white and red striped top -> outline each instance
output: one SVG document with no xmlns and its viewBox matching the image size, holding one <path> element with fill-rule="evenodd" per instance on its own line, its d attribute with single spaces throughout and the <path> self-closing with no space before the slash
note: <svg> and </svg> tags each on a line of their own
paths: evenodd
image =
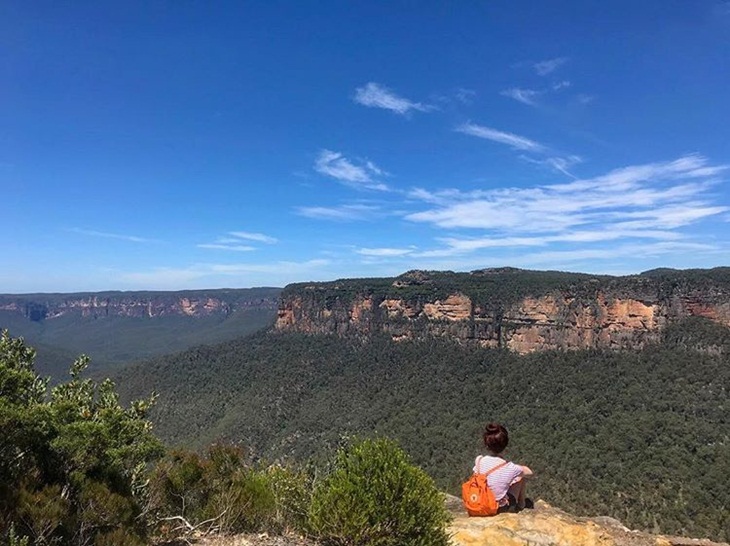
<svg viewBox="0 0 730 546">
<path fill-rule="evenodd" d="M 515 481 L 523 475 L 523 470 L 521 466 L 508 461 L 505 465 L 491 473 L 487 478 L 487 483 L 494 495 L 496 500 L 502 505 L 505 498 L 509 488 Z M 487 455 L 476 458 L 473 472 L 481 474 L 485 474 L 492 469 L 505 462 L 502 458 Z"/>
</svg>

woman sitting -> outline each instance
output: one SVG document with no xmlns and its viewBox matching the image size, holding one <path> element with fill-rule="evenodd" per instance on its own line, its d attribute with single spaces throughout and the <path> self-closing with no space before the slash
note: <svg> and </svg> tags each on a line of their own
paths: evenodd
<svg viewBox="0 0 730 546">
<path fill-rule="evenodd" d="M 533 475 L 532 469 L 525 466 L 506 461 L 502 456 L 509 443 L 508 433 L 505 427 L 497 423 L 490 423 L 486 425 L 483 439 L 489 454 L 476 458 L 473 472 L 480 474 L 485 474 L 491 471 L 487 478 L 487 483 L 499 505 L 498 513 L 509 512 L 517 512 L 525 508 L 533 508 L 533 503 L 526 495 L 526 479 Z"/>
</svg>

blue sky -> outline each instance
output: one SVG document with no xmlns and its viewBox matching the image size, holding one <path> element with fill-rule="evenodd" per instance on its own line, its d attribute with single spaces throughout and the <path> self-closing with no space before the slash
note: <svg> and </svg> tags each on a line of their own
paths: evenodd
<svg viewBox="0 0 730 546">
<path fill-rule="evenodd" d="M 710 267 L 730 264 L 730 64 L 730 2 L 717 0 L 485 2 L 3 2 L 0 18 L 0 292 L 162 289 L 279 286 L 298 281 L 395 275 L 414 268 L 464 271 L 500 266 L 622 274 L 660 267 Z"/>
</svg>

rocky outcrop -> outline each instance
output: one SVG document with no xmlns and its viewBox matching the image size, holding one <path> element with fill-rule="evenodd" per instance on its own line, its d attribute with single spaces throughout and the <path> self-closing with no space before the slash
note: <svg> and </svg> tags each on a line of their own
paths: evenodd
<svg viewBox="0 0 730 546">
<path fill-rule="evenodd" d="M 468 517 L 464 511 L 460 499 L 447 495 L 445 504 L 454 517 L 448 529 L 452 546 L 728 546 L 727 543 L 718 543 L 703 539 L 697 539 L 651 534 L 626 528 L 617 520 L 606 517 L 585 518 L 575 517 L 538 500 L 535 510 L 525 510 L 518 514 L 503 514 L 492 517 L 480 518 Z M 191 542 L 203 546 L 316 546 L 318 542 L 293 534 L 278 535 L 258 534 L 248 534 L 225 537 L 202 537 Z"/>
<path fill-rule="evenodd" d="M 449 529 L 453 546 L 712 546 L 722 546 L 708 540 L 691 539 L 651 534 L 628 529 L 616 520 L 607 517 L 581 518 L 573 516 L 550 506 L 546 502 L 538 501 L 534 510 L 525 510 L 517 514 L 501 514 L 493 517 L 481 518 L 468 517 L 463 510 L 460 499 L 453 497 L 447 497 L 447 504 L 454 517 Z"/>
<path fill-rule="evenodd" d="M 172 316 L 201 317 L 217 315 L 226 316 L 238 310 L 263 309 L 272 310 L 277 308 L 280 289 L 272 288 L 257 289 L 221 290 L 166 292 L 117 292 L 61 294 L 0 295 L 0 312 L 22 315 L 32 321 L 37 322 L 69 316 L 100 318 L 112 316 L 129 317 L 157 317 Z"/>
<path fill-rule="evenodd" d="M 345 335 L 389 334 L 394 340 L 410 339 L 432 335 L 447 336 L 486 347 L 503 347 L 521 353 L 550 349 L 637 348 L 658 340 L 662 331 L 667 325 L 689 317 L 705 317 L 730 328 L 730 275 L 725 268 L 703 272 L 669 272 L 659 276 L 603 277 L 545 272 L 524 272 L 508 268 L 507 270 L 484 270 L 467 274 L 411 272 L 396 279 L 342 281 L 292 286 L 285 289 L 278 312 L 276 330 Z"/>
</svg>

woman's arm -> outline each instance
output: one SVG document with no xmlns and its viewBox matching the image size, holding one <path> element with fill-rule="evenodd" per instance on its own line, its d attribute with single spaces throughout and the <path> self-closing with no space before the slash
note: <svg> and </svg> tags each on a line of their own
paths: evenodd
<svg viewBox="0 0 730 546">
<path fill-rule="evenodd" d="M 523 477 L 528 478 L 532 476 L 533 476 L 533 471 L 528 467 L 524 465 L 520 465 L 522 469 L 523 475 L 522 473 Z"/>
</svg>

